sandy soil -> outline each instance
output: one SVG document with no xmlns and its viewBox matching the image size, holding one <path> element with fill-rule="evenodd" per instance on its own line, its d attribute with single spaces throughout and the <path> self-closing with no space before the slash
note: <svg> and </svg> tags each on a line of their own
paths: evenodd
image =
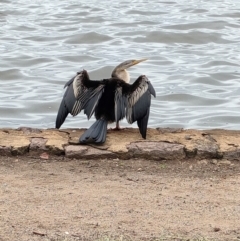
<svg viewBox="0 0 240 241">
<path fill-rule="evenodd" d="M 63 159 L 54 159 L 44 160 L 25 157 L 12 158 L 0 157 L 0 240 L 6 241 L 45 240 L 49 241 L 88 240 L 240 240 L 240 162 L 224 162 L 218 164 L 216 160 L 188 161 L 181 162 L 177 161 L 159 162 L 144 160 L 98 160 L 84 161 Z"/>
</svg>

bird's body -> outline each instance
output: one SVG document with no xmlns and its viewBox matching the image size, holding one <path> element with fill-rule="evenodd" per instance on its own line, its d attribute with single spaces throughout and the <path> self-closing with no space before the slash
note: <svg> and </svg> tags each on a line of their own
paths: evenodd
<svg viewBox="0 0 240 241">
<path fill-rule="evenodd" d="M 116 128 L 119 129 L 119 121 L 126 117 L 128 122 L 131 123 L 137 121 L 140 132 L 143 138 L 146 138 L 146 134 L 151 98 L 151 94 L 155 97 L 155 91 L 145 75 L 141 75 L 132 85 L 128 83 L 130 79 L 128 72 L 126 70 L 126 66 L 129 67 L 142 61 L 130 60 L 132 61 L 126 61 L 115 68 L 111 78 L 98 81 L 90 80 L 86 69 L 80 72 L 66 84 L 68 86 L 59 109 L 56 121 L 56 128 L 60 128 L 69 112 L 74 116 L 78 114 L 82 109 L 89 119 L 95 112 L 96 122 L 81 136 L 80 143 L 104 143 L 106 138 L 107 124 L 110 123 L 116 122 Z"/>
<path fill-rule="evenodd" d="M 103 94 L 99 100 L 98 104 L 96 107 L 95 111 L 95 115 L 96 119 L 105 118 L 110 123 L 112 123 L 116 121 L 115 118 L 114 108 L 115 102 L 114 104 L 115 91 L 119 82 L 121 82 L 121 80 L 116 78 L 111 78 L 106 80 Z"/>
</svg>

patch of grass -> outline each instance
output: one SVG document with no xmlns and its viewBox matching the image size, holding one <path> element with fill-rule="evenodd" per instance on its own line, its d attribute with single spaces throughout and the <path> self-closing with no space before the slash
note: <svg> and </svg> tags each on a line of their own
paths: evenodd
<svg viewBox="0 0 240 241">
<path fill-rule="evenodd" d="M 159 166 L 161 169 L 165 169 L 167 166 L 168 165 L 164 163 L 160 163 Z"/>
</svg>

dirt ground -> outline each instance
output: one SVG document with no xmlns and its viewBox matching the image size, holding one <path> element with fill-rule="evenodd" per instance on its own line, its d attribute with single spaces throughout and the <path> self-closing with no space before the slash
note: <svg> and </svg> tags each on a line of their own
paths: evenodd
<svg viewBox="0 0 240 241">
<path fill-rule="evenodd" d="M 0 157 L 0 241 L 7 241 L 46 241 L 99 240 L 103 241 L 136 240 L 240 240 L 240 162 L 226 162 L 219 163 L 215 160 L 187 161 L 171 161 L 127 160 L 71 160 L 63 158 L 45 160 L 26 157 Z"/>
</svg>

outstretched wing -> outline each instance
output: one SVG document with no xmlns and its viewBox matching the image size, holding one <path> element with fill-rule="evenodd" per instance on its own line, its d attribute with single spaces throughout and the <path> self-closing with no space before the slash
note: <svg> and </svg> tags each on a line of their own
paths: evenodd
<svg viewBox="0 0 240 241">
<path fill-rule="evenodd" d="M 141 134 L 144 139 L 146 138 L 147 124 L 148 124 L 149 114 L 151 102 L 151 95 L 155 96 L 156 98 L 156 94 L 154 89 L 152 85 L 146 76 L 142 75 L 133 83 L 129 89 L 128 93 L 126 95 L 126 118 L 128 122 L 128 123 L 132 124 L 133 122 L 137 121 L 138 126 Z"/>
<path fill-rule="evenodd" d="M 56 128 L 60 128 L 69 113 L 75 116 L 80 113 L 81 109 L 85 111 L 83 112 L 87 115 L 88 119 L 91 117 L 94 112 L 100 98 L 104 90 L 104 81 L 93 81 L 89 79 L 89 76 L 86 70 L 81 71 L 77 73 L 78 74 L 66 83 L 67 89 L 64 95 L 61 103 L 59 108 L 56 120 Z"/>
</svg>

